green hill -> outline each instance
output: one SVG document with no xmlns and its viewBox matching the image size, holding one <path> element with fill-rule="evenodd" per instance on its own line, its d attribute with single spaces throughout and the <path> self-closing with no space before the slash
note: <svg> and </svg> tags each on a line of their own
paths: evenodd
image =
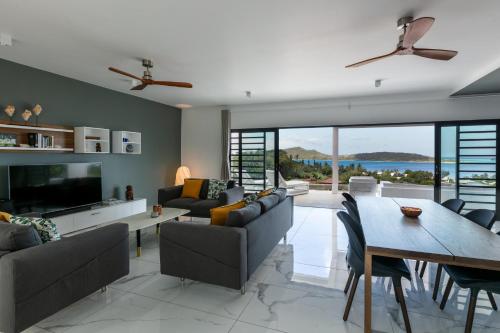
<svg viewBox="0 0 500 333">
<path fill-rule="evenodd" d="M 354 160 L 377 161 L 405 161 L 428 162 L 434 161 L 433 157 L 413 153 L 391 152 L 374 152 L 372 153 L 362 153 L 346 155 L 340 155 L 338 160 Z M 306 160 L 327 160 L 331 159 L 331 155 L 325 154 L 315 150 L 310 150 L 299 147 L 293 147 L 291 148 L 283 149 L 288 156 L 292 156 L 293 159 Z"/>
</svg>

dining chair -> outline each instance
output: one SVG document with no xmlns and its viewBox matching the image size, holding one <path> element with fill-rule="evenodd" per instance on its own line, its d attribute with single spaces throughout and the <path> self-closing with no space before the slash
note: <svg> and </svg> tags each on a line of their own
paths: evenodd
<svg viewBox="0 0 500 333">
<path fill-rule="evenodd" d="M 342 195 L 347 201 L 352 203 L 357 206 L 357 203 L 354 197 L 350 194 L 346 192 L 342 192 Z"/>
<path fill-rule="evenodd" d="M 359 212 L 357 206 L 353 203 L 349 201 L 343 201 L 342 204 L 346 209 L 348 213 L 356 222 L 360 223 L 360 217 Z"/>
<path fill-rule="evenodd" d="M 360 277 L 364 274 L 365 241 L 361 224 L 357 223 L 350 215 L 343 211 L 339 211 L 337 215 L 344 225 L 348 234 L 349 246 L 347 253 L 348 262 L 351 267 L 351 269 L 345 290 L 345 294 L 350 289 L 350 291 L 342 320 L 347 321 Z M 394 288 L 396 300 L 400 305 L 405 325 L 406 331 L 411 333 L 411 328 L 403 292 L 401 282 L 403 277 L 411 281 L 411 274 L 408 268 L 402 259 L 374 256 L 372 260 L 372 277 L 391 277 Z M 352 287 L 350 285 L 352 280 Z"/>
<path fill-rule="evenodd" d="M 473 210 L 463 216 L 471 221 L 489 230 L 490 230 L 495 222 L 495 213 L 492 211 L 484 209 L 476 209 L 478 210 Z M 432 298 L 434 300 L 436 300 L 439 289 L 439 281 L 440 283 L 443 268 L 443 264 L 438 264 L 434 286 Z M 492 303 L 492 307 L 496 310 L 496 305 Z"/>
<path fill-rule="evenodd" d="M 465 201 L 457 198 L 453 199 L 451 199 L 444 201 L 441 205 L 446 208 L 458 214 L 460 213 L 465 205 Z M 424 261 L 419 275 L 422 279 L 426 269 L 427 263 L 428 262 Z M 419 272 L 418 271 L 420 265 L 420 261 L 417 260 L 415 267 L 415 271 Z"/>
</svg>

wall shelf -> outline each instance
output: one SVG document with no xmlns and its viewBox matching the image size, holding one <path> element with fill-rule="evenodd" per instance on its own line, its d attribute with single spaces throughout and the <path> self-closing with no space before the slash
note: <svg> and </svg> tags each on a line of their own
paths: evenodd
<svg viewBox="0 0 500 333">
<path fill-rule="evenodd" d="M 94 154 L 105 154 L 110 152 L 110 140 L 109 142 L 110 133 L 109 129 L 98 128 L 88 127 L 75 127 L 74 131 L 75 143 L 75 153 Z M 100 151 L 98 151 L 98 145 L 100 145 Z"/>
<path fill-rule="evenodd" d="M 12 135 L 15 139 L 15 146 L 0 146 L 0 152 L 53 152 L 66 153 L 74 151 L 74 130 L 70 127 L 47 125 L 33 126 L 35 125 L 16 122 L 9 122 L 0 120 L 0 134 Z M 50 146 L 46 147 L 40 147 L 33 145 L 29 147 L 28 134 L 35 133 L 37 138 L 42 136 L 49 137 L 52 142 Z"/>
<path fill-rule="evenodd" d="M 113 146 L 112 152 L 118 154 L 142 154 L 141 132 L 119 131 L 112 131 L 112 142 Z M 130 146 L 131 151 L 127 151 L 127 146 Z"/>
</svg>

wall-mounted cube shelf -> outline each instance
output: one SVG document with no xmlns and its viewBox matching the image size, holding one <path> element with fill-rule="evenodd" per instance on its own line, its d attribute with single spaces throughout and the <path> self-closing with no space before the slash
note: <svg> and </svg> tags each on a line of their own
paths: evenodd
<svg viewBox="0 0 500 333">
<path fill-rule="evenodd" d="M 75 127 L 75 153 L 91 153 L 104 154 L 110 152 L 110 133 L 109 129 L 96 128 L 88 127 Z"/>
<path fill-rule="evenodd" d="M 141 143 L 141 132 L 119 131 L 112 131 L 112 152 L 119 154 L 141 154 L 142 150 Z"/>
</svg>

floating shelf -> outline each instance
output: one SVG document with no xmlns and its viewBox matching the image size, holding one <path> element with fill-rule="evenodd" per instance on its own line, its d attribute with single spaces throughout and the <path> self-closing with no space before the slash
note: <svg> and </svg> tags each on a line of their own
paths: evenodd
<svg viewBox="0 0 500 333">
<path fill-rule="evenodd" d="M 75 143 L 75 153 L 96 154 L 105 154 L 110 152 L 110 143 L 109 141 L 110 133 L 109 129 L 98 128 L 88 127 L 75 127 L 74 131 Z M 100 151 L 98 151 L 98 146 L 100 146 Z"/>
<path fill-rule="evenodd" d="M 141 134 L 140 132 L 120 131 L 112 131 L 112 141 L 113 147 L 112 152 L 118 154 L 142 154 Z M 130 149 L 127 152 L 127 146 Z"/>
<path fill-rule="evenodd" d="M 74 130 L 70 127 L 47 125 L 33 126 L 35 125 L 16 122 L 9 122 L 0 120 L 0 134 L 12 135 L 15 139 L 15 146 L 0 146 L 0 152 L 57 152 L 61 153 L 74 152 Z M 42 136 L 46 136 L 50 137 L 53 146 L 40 148 L 33 146 L 28 146 L 28 134 L 32 133 L 39 134 Z"/>
</svg>

